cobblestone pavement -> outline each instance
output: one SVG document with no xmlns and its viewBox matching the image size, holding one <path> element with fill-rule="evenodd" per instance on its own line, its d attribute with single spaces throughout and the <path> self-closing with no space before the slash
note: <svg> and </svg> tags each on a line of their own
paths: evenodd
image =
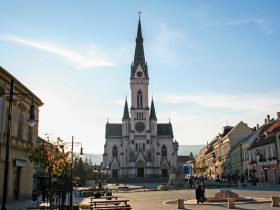
<svg viewBox="0 0 280 210">
<path fill-rule="evenodd" d="M 141 190 L 136 192 L 125 192 L 114 193 L 114 195 L 129 199 L 129 203 L 134 210 L 174 210 L 178 208 L 176 203 L 177 199 L 185 199 L 185 209 L 208 210 L 212 209 L 215 210 L 223 209 L 227 209 L 227 203 L 215 203 L 205 202 L 207 203 L 196 205 L 195 200 L 194 189 L 188 190 L 180 190 L 158 191 L 145 191 Z M 255 199 L 258 198 L 265 198 L 266 202 L 236 202 L 236 209 L 246 210 L 244 209 L 253 210 L 262 209 L 260 210 L 278 209 L 280 210 L 280 207 L 271 207 L 271 202 L 267 202 L 271 196 L 280 196 L 280 185 L 273 185 L 275 186 L 268 187 L 234 188 L 230 189 L 234 192 L 238 193 L 240 197 L 251 197 Z M 7 210 L 23 210 L 29 207 L 33 207 L 37 205 L 37 202 L 32 201 L 28 200 L 29 201 L 15 201 L 7 203 Z M 75 197 L 74 199 L 74 203 L 82 203 L 89 204 L 89 198 Z M 206 189 L 206 196 L 212 196 L 214 193 L 219 192 L 219 189 Z M 166 204 L 165 202 L 170 203 L 172 204 Z"/>
</svg>

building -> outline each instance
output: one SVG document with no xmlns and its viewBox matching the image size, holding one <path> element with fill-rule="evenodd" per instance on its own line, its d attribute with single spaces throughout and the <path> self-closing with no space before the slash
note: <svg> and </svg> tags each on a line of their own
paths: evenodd
<svg viewBox="0 0 280 210">
<path fill-rule="evenodd" d="M 249 161 L 251 162 L 251 166 L 252 176 L 260 182 L 268 182 L 277 183 L 279 175 L 277 171 L 278 157 L 279 153 L 277 153 L 277 141 L 279 141 L 278 136 L 278 132 L 280 128 L 280 113 L 277 113 L 277 119 L 270 119 L 269 114 L 265 120 L 265 124 L 261 126 L 260 131 L 248 149 Z"/>
<path fill-rule="evenodd" d="M 4 177 L 6 154 L 7 132 L 8 125 L 9 95 L 5 94 L 11 92 L 11 80 L 14 79 L 13 91 L 14 93 L 12 105 L 11 120 L 10 129 L 11 127 L 8 167 L 9 173 L 7 187 L 7 200 L 15 200 L 27 198 L 31 198 L 33 181 L 33 163 L 30 162 L 28 158 L 35 147 L 38 136 L 38 122 L 32 127 L 28 122 L 32 100 L 35 106 L 35 119 L 39 121 L 39 107 L 43 105 L 42 101 L 26 87 L 21 82 L 17 80 L 8 72 L 4 68 L 0 67 L 0 86 L 4 91 L 4 95 L 0 97 L 0 159 L 1 157 L 0 166 L 0 187 L 4 186 Z M 0 193 L 1 201 L 3 192 L 1 188 Z M 23 98 L 22 94 L 26 94 Z"/>
<path fill-rule="evenodd" d="M 169 178 L 169 171 L 177 168 L 177 158 L 178 144 L 174 139 L 172 125 L 170 122 L 166 123 L 158 123 L 153 98 L 149 107 L 149 81 L 148 66 L 145 60 L 141 22 L 139 17 L 134 60 L 131 66 L 130 78 L 131 100 L 131 105 L 129 110 L 127 100 L 125 100 L 122 123 L 111 123 L 107 122 L 105 135 L 106 141 L 104 146 L 103 163 L 104 167 L 108 167 L 110 171 L 110 177 L 115 179 L 126 178 L 136 179 L 140 180 L 144 178 L 156 178 L 161 180 Z"/>
<path fill-rule="evenodd" d="M 248 126 L 247 124 L 242 121 L 241 120 L 238 124 L 233 127 L 229 126 L 225 127 L 226 131 L 226 134 L 221 137 L 214 145 L 214 151 L 216 160 L 215 163 L 216 172 L 216 176 L 218 179 L 223 178 L 227 178 L 233 171 L 233 165 L 234 160 L 229 156 L 231 149 L 233 148 L 253 133 L 253 129 L 249 127 Z"/>
</svg>

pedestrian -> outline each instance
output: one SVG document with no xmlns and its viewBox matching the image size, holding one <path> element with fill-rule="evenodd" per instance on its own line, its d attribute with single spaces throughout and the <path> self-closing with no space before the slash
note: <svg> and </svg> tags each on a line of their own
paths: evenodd
<svg viewBox="0 0 280 210">
<path fill-rule="evenodd" d="M 198 181 L 197 186 L 195 192 L 197 203 L 198 205 L 200 201 L 201 204 L 202 203 L 207 200 L 205 196 L 205 190 L 203 185 L 199 182 Z"/>
</svg>

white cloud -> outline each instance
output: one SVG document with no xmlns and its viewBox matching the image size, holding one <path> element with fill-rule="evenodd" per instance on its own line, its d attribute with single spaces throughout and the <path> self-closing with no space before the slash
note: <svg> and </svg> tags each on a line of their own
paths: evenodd
<svg viewBox="0 0 280 210">
<path fill-rule="evenodd" d="M 62 59 L 62 61 L 71 65 L 78 69 L 86 69 L 100 67 L 107 67 L 114 66 L 114 64 L 107 59 L 103 57 L 100 56 L 100 52 L 93 48 L 90 49 L 88 53 L 82 53 L 76 52 L 72 50 L 67 49 L 56 44 L 52 44 L 47 42 L 38 41 L 26 39 L 20 37 L 12 36 L 5 36 L 5 39 L 12 42 L 18 43 L 40 50 L 45 51 L 58 56 Z"/>
<path fill-rule="evenodd" d="M 229 109 L 235 111 L 243 111 L 250 110 L 256 112 L 267 112 L 271 110 L 277 110 L 280 106 L 280 102 L 276 95 L 279 95 L 279 90 L 275 91 L 271 91 L 270 93 L 240 94 L 232 95 L 228 94 L 212 93 L 207 93 L 189 94 L 181 95 L 173 94 L 169 93 L 161 94 L 158 99 L 163 102 L 176 104 L 181 103 L 190 103 L 195 104 L 199 106 L 211 108 L 224 109 Z"/>
<path fill-rule="evenodd" d="M 157 29 L 160 29 L 155 33 L 156 35 L 155 39 L 151 48 L 152 51 L 165 62 L 170 62 L 175 63 L 179 61 L 178 56 L 178 47 L 182 47 L 183 42 L 185 46 L 186 45 L 191 48 L 192 46 L 191 42 L 188 41 L 187 38 L 186 34 L 178 30 L 174 29 L 170 27 L 166 24 L 164 23 L 160 23 L 162 24 L 157 24 Z"/>
<path fill-rule="evenodd" d="M 273 28 L 271 19 L 264 17 L 244 17 L 240 18 L 240 17 L 229 19 L 228 17 L 227 19 L 221 16 L 217 17 L 220 19 L 216 20 L 214 16 L 213 13 L 209 7 L 204 6 L 195 10 L 191 13 L 191 17 L 192 17 L 197 20 L 201 23 L 207 26 L 212 27 L 225 27 L 236 26 L 249 25 L 253 25 L 257 27 L 260 30 L 268 34 L 273 33 Z"/>
<path fill-rule="evenodd" d="M 219 27 L 228 26 L 232 26 L 249 25 L 254 25 L 262 31 L 263 31 L 268 34 L 272 33 L 273 31 L 272 26 L 271 28 L 271 23 L 268 19 L 262 18 L 249 18 L 247 19 L 242 19 L 232 20 L 217 22 L 208 23 L 208 26 Z"/>
</svg>

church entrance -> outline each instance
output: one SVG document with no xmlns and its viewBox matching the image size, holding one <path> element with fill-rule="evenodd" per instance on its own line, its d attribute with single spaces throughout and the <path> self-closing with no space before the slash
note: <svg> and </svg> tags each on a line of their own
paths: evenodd
<svg viewBox="0 0 280 210">
<path fill-rule="evenodd" d="M 144 177 L 144 168 L 137 168 L 137 177 Z"/>
<path fill-rule="evenodd" d="M 168 177 L 168 170 L 166 169 L 162 169 L 162 177 Z"/>
<path fill-rule="evenodd" d="M 112 178 L 118 178 L 118 170 L 117 169 L 113 169 L 112 172 Z"/>
<path fill-rule="evenodd" d="M 143 160 L 139 160 L 136 164 L 137 170 L 137 176 L 138 178 L 143 177 L 144 177 L 145 173 L 144 174 L 145 171 L 144 170 L 145 164 Z"/>
</svg>

